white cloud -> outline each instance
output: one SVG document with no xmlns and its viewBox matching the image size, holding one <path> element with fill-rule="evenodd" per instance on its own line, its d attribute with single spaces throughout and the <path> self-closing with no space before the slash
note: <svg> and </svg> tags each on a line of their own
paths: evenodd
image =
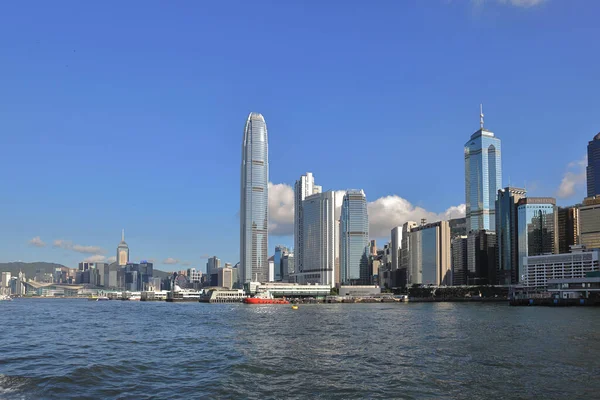
<svg viewBox="0 0 600 400">
<path fill-rule="evenodd" d="M 548 1 L 549 0 L 472 0 L 472 3 L 476 6 L 482 6 L 486 3 L 488 3 L 491 1 L 495 1 L 496 3 L 515 6 L 515 7 L 528 8 L 540 5 Z"/>
<path fill-rule="evenodd" d="M 442 213 L 435 213 L 413 205 L 407 199 L 394 195 L 380 198 L 368 204 L 370 236 L 374 238 L 389 237 L 391 229 L 408 221 L 420 222 L 421 218 L 425 218 L 430 222 L 454 218 L 465 217 L 465 205 L 452 206 Z M 270 214 L 269 229 L 271 234 L 284 236 L 293 235 L 294 209 L 294 198 L 292 186 L 284 184 L 275 184 L 269 183 L 269 210 Z M 345 191 L 336 191 L 336 218 L 339 218 L 342 202 Z"/>
<path fill-rule="evenodd" d="M 425 218 L 428 222 L 432 222 L 454 218 L 464 217 L 466 208 L 464 204 L 453 206 L 441 213 L 437 213 L 429 211 L 421 207 L 415 206 L 405 199 L 396 195 L 393 195 L 380 198 L 372 202 L 368 203 L 368 208 L 370 237 L 375 238 L 389 237 L 391 229 L 398 226 L 402 226 L 406 221 L 414 221 L 419 223 L 422 218 Z"/>
<path fill-rule="evenodd" d="M 116 256 L 112 256 L 108 258 L 107 261 L 108 263 L 112 263 L 116 262 L 117 258 Z"/>
<path fill-rule="evenodd" d="M 106 257 L 102 255 L 97 254 L 88 257 L 84 259 L 84 262 L 104 262 L 106 261 Z"/>
<path fill-rule="evenodd" d="M 60 239 L 58 239 L 53 241 L 53 246 L 74 251 L 85 254 L 101 254 L 106 252 L 99 246 L 86 246 L 77 244 L 73 244 L 71 241 Z"/>
<path fill-rule="evenodd" d="M 573 196 L 576 192 L 584 187 L 586 182 L 586 174 L 587 156 L 584 156 L 581 160 L 572 162 L 568 164 L 567 169 L 562 179 L 556 194 L 557 197 L 562 198 L 567 198 Z"/>
<path fill-rule="evenodd" d="M 269 181 L 269 233 L 273 235 L 285 236 L 293 234 L 294 214 L 294 191 L 291 186 L 284 184 L 274 184 Z"/>
<path fill-rule="evenodd" d="M 77 245 L 73 245 L 72 250 L 78 252 L 82 253 L 91 254 L 103 253 L 104 251 L 101 247 L 97 246 L 87 246 L 79 245 L 75 244 Z"/>
<path fill-rule="evenodd" d="M 41 240 L 40 236 L 36 236 L 29 241 L 29 244 L 36 247 L 45 247 L 46 245 L 46 243 Z"/>
<path fill-rule="evenodd" d="M 179 260 L 170 257 L 164 260 L 163 259 L 163 264 L 167 264 L 171 265 L 178 264 L 179 262 Z"/>
</svg>

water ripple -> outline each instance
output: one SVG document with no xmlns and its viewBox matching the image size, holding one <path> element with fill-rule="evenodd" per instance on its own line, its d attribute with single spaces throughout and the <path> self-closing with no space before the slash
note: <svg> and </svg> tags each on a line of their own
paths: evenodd
<svg viewBox="0 0 600 400">
<path fill-rule="evenodd" d="M 131 302 L 93 302 L 74 300 L 19 300 L 0 304 L 0 399 L 151 399 L 205 398 L 210 399 L 382 399 L 397 398 L 401 399 L 580 398 L 594 398 L 600 388 L 596 375 L 600 365 L 597 355 L 600 348 L 600 319 L 596 308 L 516 308 L 493 304 L 351 304 L 303 305 L 296 312 L 285 306 L 210 305 L 194 303 L 182 304 Z"/>
</svg>

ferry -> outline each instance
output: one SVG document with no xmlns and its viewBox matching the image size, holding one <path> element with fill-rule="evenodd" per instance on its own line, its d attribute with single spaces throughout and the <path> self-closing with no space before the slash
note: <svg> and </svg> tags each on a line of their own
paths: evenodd
<svg viewBox="0 0 600 400">
<path fill-rule="evenodd" d="M 248 297 L 243 300 L 243 303 L 248 304 L 290 304 L 290 302 L 284 298 L 280 299 L 275 299 L 269 291 L 262 293 L 258 294 L 253 297 Z"/>
</svg>

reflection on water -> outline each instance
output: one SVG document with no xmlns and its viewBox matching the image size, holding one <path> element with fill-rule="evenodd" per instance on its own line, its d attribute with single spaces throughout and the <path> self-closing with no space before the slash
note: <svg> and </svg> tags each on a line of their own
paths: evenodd
<svg viewBox="0 0 600 400">
<path fill-rule="evenodd" d="M 92 302 L 75 300 L 22 300 L 0 303 L 0 398 L 186 398 L 460 398 L 595 398 L 600 388 L 597 378 L 600 322 L 599 310 L 590 308 L 521 308 L 495 304 L 431 303 L 407 304 L 332 304 L 302 305 L 295 311 L 286 305 L 201 304 L 197 303 Z"/>
</svg>

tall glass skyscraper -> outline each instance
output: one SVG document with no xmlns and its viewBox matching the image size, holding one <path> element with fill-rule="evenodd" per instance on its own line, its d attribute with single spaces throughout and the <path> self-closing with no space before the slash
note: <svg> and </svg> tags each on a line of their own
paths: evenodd
<svg viewBox="0 0 600 400">
<path fill-rule="evenodd" d="M 367 205 L 366 196 L 362 190 L 348 190 L 344 196 L 341 211 L 340 241 L 341 245 L 340 264 L 341 284 L 346 285 L 356 285 L 369 284 L 370 280 L 368 264 L 369 242 L 369 234 Z"/>
<path fill-rule="evenodd" d="M 497 193 L 501 188 L 502 177 L 501 158 L 501 141 L 490 131 L 483 128 L 483 111 L 480 115 L 480 129 L 471 135 L 470 140 L 464 145 L 466 205 L 467 231 L 495 230 L 495 202 Z"/>
<path fill-rule="evenodd" d="M 518 264 L 519 266 L 518 247 L 518 218 L 517 207 L 518 201 L 526 196 L 526 189 L 511 187 L 507 187 L 499 190 L 496 202 L 496 232 L 498 256 L 497 261 L 497 283 L 503 285 L 517 284 L 519 280 Z"/>
<path fill-rule="evenodd" d="M 240 225 L 240 283 L 253 281 L 267 282 L 269 268 L 268 263 L 268 178 L 268 136 L 266 123 L 262 115 L 258 113 L 250 113 L 247 119 L 244 131 L 242 149 L 241 180 Z"/>
<path fill-rule="evenodd" d="M 594 136 L 593 140 L 588 143 L 587 151 L 588 159 L 588 163 L 586 171 L 587 183 L 587 196 L 590 197 L 600 194 L 600 132 Z"/>
<path fill-rule="evenodd" d="M 556 203 L 555 198 L 540 198 L 533 197 L 520 199 L 518 203 L 518 232 L 519 280 L 521 283 L 521 276 L 524 272 L 524 257 L 535 256 L 558 253 L 558 234 L 557 230 L 558 218 Z"/>
</svg>

